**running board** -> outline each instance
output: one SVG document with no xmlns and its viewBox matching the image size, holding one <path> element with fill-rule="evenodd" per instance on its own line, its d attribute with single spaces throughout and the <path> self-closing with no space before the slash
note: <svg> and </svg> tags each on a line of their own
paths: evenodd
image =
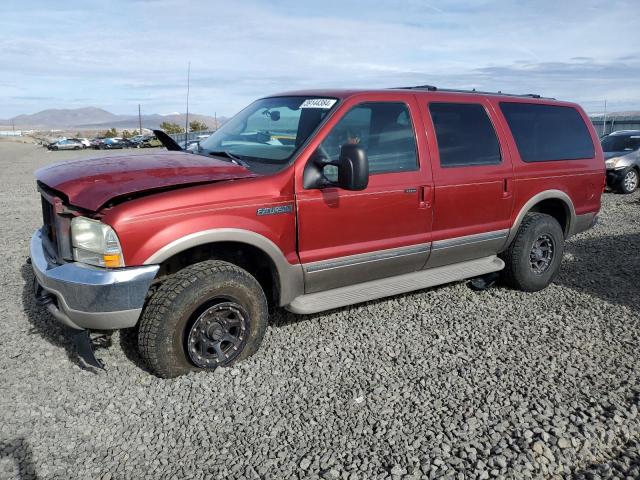
<svg viewBox="0 0 640 480">
<path fill-rule="evenodd" d="M 504 268 L 504 262 L 494 255 L 478 259 L 409 273 L 391 277 L 333 289 L 321 292 L 298 296 L 285 308 L 293 313 L 302 314 L 310 314 L 395 295 L 457 281 L 499 271 Z"/>
</svg>

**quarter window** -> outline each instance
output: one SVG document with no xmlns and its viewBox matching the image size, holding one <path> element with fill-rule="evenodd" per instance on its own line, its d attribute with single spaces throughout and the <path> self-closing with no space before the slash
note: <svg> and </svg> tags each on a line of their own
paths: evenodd
<svg viewBox="0 0 640 480">
<path fill-rule="evenodd" d="M 501 160 L 500 148 L 495 131 L 484 107 L 479 104 L 445 103 L 430 103 L 429 108 L 436 132 L 441 167 L 451 167 L 499 164 Z"/>
<path fill-rule="evenodd" d="M 369 170 L 371 174 L 396 172 L 416 170 L 418 165 L 417 159 L 415 134 L 411 122 L 410 114 L 407 107 L 404 103 L 387 102 L 372 102 L 358 105 L 345 114 L 342 118 L 334 127 L 318 148 L 317 153 L 327 161 L 338 161 L 342 145 L 349 144 L 357 144 L 363 147 L 367 153 L 369 164 Z M 330 178 L 337 173 L 329 167 L 325 169 L 325 174 Z"/>
<path fill-rule="evenodd" d="M 501 102 L 500 106 L 515 140 L 521 159 L 526 162 L 532 162 L 566 160 L 589 158 L 594 156 L 594 146 L 588 130 L 582 118 L 576 109 L 570 107 L 527 103 Z"/>
</svg>

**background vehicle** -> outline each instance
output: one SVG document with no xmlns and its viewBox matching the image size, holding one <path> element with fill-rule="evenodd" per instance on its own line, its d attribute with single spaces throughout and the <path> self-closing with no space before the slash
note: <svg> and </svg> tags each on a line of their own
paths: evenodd
<svg viewBox="0 0 640 480">
<path fill-rule="evenodd" d="M 100 149 L 118 149 L 129 148 L 134 145 L 128 140 L 123 138 L 115 137 L 113 138 L 105 138 L 99 146 Z"/>
<path fill-rule="evenodd" d="M 104 137 L 94 137 L 90 142 L 91 148 L 95 149 L 99 149 L 105 139 Z"/>
<path fill-rule="evenodd" d="M 614 132 L 604 137 L 601 142 L 604 153 L 607 172 L 607 185 L 619 193 L 627 194 L 632 193 L 637 189 L 640 182 L 640 130 L 625 130 Z"/>
<path fill-rule="evenodd" d="M 195 139 L 191 139 L 191 140 L 179 142 L 179 147 L 186 151 L 194 151 L 199 143 L 199 140 Z"/>
<path fill-rule="evenodd" d="M 135 145 L 136 147 L 141 148 L 147 148 L 158 147 L 162 146 L 162 143 L 154 136 L 156 135 L 146 135 L 138 141 Z"/>
<path fill-rule="evenodd" d="M 136 145 L 145 138 L 146 135 L 144 135 L 138 134 L 140 135 L 136 135 L 129 138 L 128 139 L 131 143 L 136 144 Z"/>
<path fill-rule="evenodd" d="M 63 139 L 65 140 L 60 140 L 51 144 L 49 144 L 47 148 L 50 150 L 79 150 L 85 148 L 83 144 L 77 140 L 71 139 Z"/>
<path fill-rule="evenodd" d="M 91 142 L 86 138 L 70 138 L 70 140 L 76 141 L 82 144 L 84 148 L 90 148 L 91 146 Z"/>
<path fill-rule="evenodd" d="M 566 239 L 595 225 L 604 183 L 604 161 L 598 138 L 584 111 L 575 104 L 529 95 L 524 96 L 445 90 L 424 86 L 398 89 L 350 91 L 330 90 L 296 92 L 258 99 L 199 145 L 195 153 L 188 155 L 161 130 L 156 134 L 170 151 L 138 156 L 130 163 L 121 156 L 89 160 L 80 168 L 57 164 L 36 172 L 42 197 L 44 226 L 32 236 L 31 254 L 38 298 L 59 321 L 79 331 L 139 327 L 139 350 L 153 371 L 161 377 L 173 377 L 192 370 L 229 366 L 256 352 L 264 335 L 270 310 L 281 306 L 295 313 L 308 314 L 478 276 L 489 285 L 498 274 L 509 287 L 528 292 L 541 290 L 553 281 L 560 268 Z"/>
</svg>

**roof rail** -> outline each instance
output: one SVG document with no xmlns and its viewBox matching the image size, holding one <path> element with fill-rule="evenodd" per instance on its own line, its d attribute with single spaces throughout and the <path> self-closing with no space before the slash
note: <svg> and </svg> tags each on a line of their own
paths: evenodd
<svg viewBox="0 0 640 480">
<path fill-rule="evenodd" d="M 555 100 L 554 98 L 548 97 L 543 97 L 538 94 L 516 94 L 504 93 L 500 91 L 494 92 L 486 91 L 482 91 L 474 89 L 470 90 L 456 89 L 442 89 L 432 85 L 418 85 L 420 86 L 398 87 L 394 87 L 394 89 L 424 90 L 431 91 L 436 91 L 454 93 L 486 94 L 493 95 L 498 95 L 516 97 L 541 98 Z"/>
</svg>

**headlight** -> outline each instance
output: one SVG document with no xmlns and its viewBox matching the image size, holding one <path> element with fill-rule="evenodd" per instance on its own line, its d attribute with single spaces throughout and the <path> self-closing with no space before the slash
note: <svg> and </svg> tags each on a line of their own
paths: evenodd
<svg viewBox="0 0 640 480">
<path fill-rule="evenodd" d="M 607 169 L 616 169 L 623 168 L 626 166 L 624 165 L 617 165 L 623 161 L 623 157 L 614 157 L 605 161 L 605 165 Z"/>
<path fill-rule="evenodd" d="M 73 256 L 76 261 L 97 266 L 106 267 L 124 267 L 124 262 L 121 247 L 117 236 L 114 230 L 109 226 L 98 221 L 83 217 L 74 217 L 71 222 L 71 233 L 73 249 Z"/>
</svg>

